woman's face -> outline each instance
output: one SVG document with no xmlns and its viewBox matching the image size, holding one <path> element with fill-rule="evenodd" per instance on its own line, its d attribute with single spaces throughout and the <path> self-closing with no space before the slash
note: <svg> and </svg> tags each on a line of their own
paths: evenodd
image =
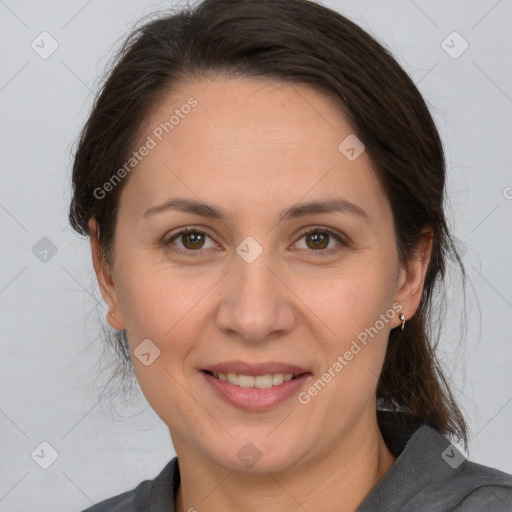
<svg viewBox="0 0 512 512">
<path fill-rule="evenodd" d="M 349 438 L 356 442 L 375 416 L 375 393 L 390 329 L 400 325 L 399 312 L 411 317 L 420 298 L 416 290 L 421 272 L 406 273 L 399 265 L 390 206 L 371 167 L 370 159 L 332 99 L 306 86 L 221 77 L 186 84 L 162 101 L 145 122 L 136 149 L 138 155 L 121 195 L 116 227 L 112 279 L 100 277 L 101 288 L 114 316 L 109 320 L 114 327 L 127 331 L 136 376 L 150 405 L 169 427 L 177 453 L 187 451 L 234 471 L 278 471 L 325 454 Z M 229 381 L 205 372 L 233 373 Z M 301 377 L 283 381 L 290 372 Z M 162 205 L 180 199 L 175 208 Z"/>
</svg>

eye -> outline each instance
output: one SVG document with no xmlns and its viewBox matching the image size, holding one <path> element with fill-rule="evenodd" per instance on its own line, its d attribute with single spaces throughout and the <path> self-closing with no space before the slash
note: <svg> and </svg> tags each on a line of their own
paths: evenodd
<svg viewBox="0 0 512 512">
<path fill-rule="evenodd" d="M 169 246 L 170 250 L 179 254 L 183 254 L 189 256 L 197 256 L 203 254 L 205 248 L 204 246 L 206 238 L 212 239 L 205 231 L 191 227 L 180 231 L 174 235 L 165 242 L 165 246 Z M 176 240 L 181 240 L 183 248 L 172 247 L 172 243 Z M 214 242 L 212 247 L 216 247 Z"/>
<path fill-rule="evenodd" d="M 203 230 L 194 227 L 190 227 L 180 231 L 169 238 L 164 244 L 167 248 L 176 253 L 188 256 L 200 256 L 209 248 L 214 248 L 218 249 L 218 247 L 209 235 Z M 346 240 L 339 234 L 328 228 L 314 227 L 301 234 L 299 240 L 305 239 L 306 247 L 298 247 L 307 251 L 308 255 L 316 256 L 329 255 L 339 251 L 342 247 L 347 245 Z M 205 247 L 205 242 L 208 238 L 213 242 L 209 247 Z M 182 247 L 176 246 L 175 241 L 180 241 Z M 333 246 L 329 247 L 333 241 L 338 243 Z"/>
<path fill-rule="evenodd" d="M 309 254 L 315 256 L 328 255 L 340 251 L 340 244 L 342 247 L 348 245 L 344 238 L 329 228 L 314 227 L 301 234 L 300 240 L 305 239 L 306 246 L 305 249 Z M 338 242 L 338 247 L 334 243 L 334 247 L 327 248 L 332 241 Z"/>
</svg>

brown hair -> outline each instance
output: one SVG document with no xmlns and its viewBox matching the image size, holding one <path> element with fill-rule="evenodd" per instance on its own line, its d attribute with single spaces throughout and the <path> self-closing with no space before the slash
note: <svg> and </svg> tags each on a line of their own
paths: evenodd
<svg viewBox="0 0 512 512">
<path fill-rule="evenodd" d="M 377 397 L 392 409 L 406 411 L 444 433 L 454 435 L 467 446 L 467 427 L 435 355 L 438 339 L 434 340 L 431 328 L 433 317 L 440 304 L 432 300 L 435 290 L 444 280 L 449 260 L 455 262 L 464 274 L 464 270 L 448 228 L 444 212 L 445 159 L 440 137 L 424 100 L 413 82 L 387 50 L 365 31 L 340 14 L 307 0 L 206 0 L 193 8 L 187 8 L 147 22 L 130 33 L 114 61 L 81 134 L 75 156 L 72 175 L 73 196 L 69 213 L 70 224 L 82 235 L 88 235 L 88 220 L 95 216 L 100 226 L 99 243 L 106 264 L 111 261 L 119 195 L 126 178 L 101 199 L 94 194 L 129 157 L 143 121 L 158 101 L 184 81 L 195 77 L 236 76 L 265 78 L 310 85 L 338 99 L 354 130 L 365 145 L 393 211 L 397 245 L 401 263 L 405 264 L 413 255 L 426 225 L 433 228 L 433 249 L 419 309 L 407 322 L 405 329 L 392 329 L 387 351 L 377 388 Z M 117 336 L 117 348 L 126 364 L 131 365 L 124 331 Z"/>
</svg>

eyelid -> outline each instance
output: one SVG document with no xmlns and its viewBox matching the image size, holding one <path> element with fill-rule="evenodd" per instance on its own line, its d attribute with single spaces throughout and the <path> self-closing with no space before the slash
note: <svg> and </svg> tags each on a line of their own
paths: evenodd
<svg viewBox="0 0 512 512">
<path fill-rule="evenodd" d="M 329 237 L 335 238 L 340 246 L 344 247 L 348 246 L 350 242 L 348 237 L 337 230 L 325 226 L 318 225 L 305 228 L 297 235 L 297 239 L 294 245 L 302 238 L 310 233 L 318 232 L 323 233 L 327 233 Z M 334 254 L 340 251 L 340 247 L 335 247 L 335 248 L 319 250 L 304 249 L 309 255 L 318 256 L 329 256 Z"/>
<path fill-rule="evenodd" d="M 296 236 L 296 241 L 292 244 L 294 245 L 302 238 L 310 233 L 317 232 L 323 232 L 336 239 L 339 245 L 346 246 L 350 244 L 350 239 L 344 234 L 332 228 L 320 225 L 313 225 L 302 229 Z M 179 229 L 164 240 L 162 244 L 166 247 L 171 245 L 171 241 L 184 234 L 191 232 L 197 232 L 205 235 L 218 245 L 214 237 L 210 235 L 207 228 L 200 226 L 191 225 Z M 310 255 L 318 256 L 327 255 L 331 255 L 341 249 L 332 247 L 331 249 L 321 249 L 317 250 L 309 249 L 297 249 L 300 251 L 306 251 Z M 209 249 L 190 250 L 178 248 L 170 248 L 174 252 L 180 254 L 196 256 L 201 255 Z"/>
<path fill-rule="evenodd" d="M 182 235 L 191 232 L 197 232 L 205 235 L 211 239 L 217 246 L 218 244 L 212 235 L 209 234 L 207 228 L 200 226 L 191 225 L 186 227 L 178 228 L 178 231 L 173 232 L 170 236 L 164 238 L 162 245 L 165 247 L 169 247 L 174 239 L 178 238 Z M 174 252 L 179 254 L 192 255 L 200 255 L 204 253 L 206 249 L 191 250 L 183 249 L 179 248 L 170 248 L 170 250 Z"/>
</svg>

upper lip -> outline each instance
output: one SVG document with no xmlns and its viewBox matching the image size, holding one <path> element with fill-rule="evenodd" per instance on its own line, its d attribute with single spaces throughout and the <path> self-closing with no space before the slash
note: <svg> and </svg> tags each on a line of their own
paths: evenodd
<svg viewBox="0 0 512 512">
<path fill-rule="evenodd" d="M 256 376 L 277 373 L 300 375 L 306 373 L 310 373 L 309 371 L 297 365 L 280 362 L 275 362 L 271 361 L 257 364 L 240 361 L 227 361 L 209 365 L 202 369 L 215 373 L 231 373 Z"/>
</svg>

